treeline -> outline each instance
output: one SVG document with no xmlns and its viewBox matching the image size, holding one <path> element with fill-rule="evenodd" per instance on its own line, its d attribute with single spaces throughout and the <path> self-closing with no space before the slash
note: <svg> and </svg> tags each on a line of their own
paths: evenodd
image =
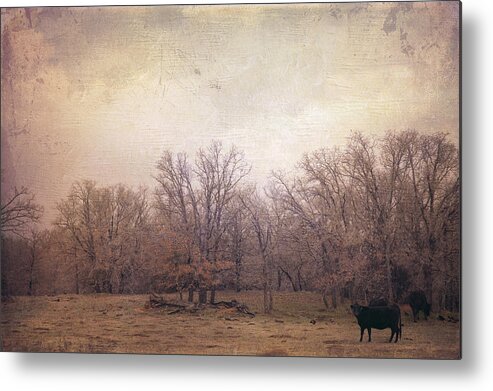
<svg viewBox="0 0 493 391">
<path fill-rule="evenodd" d="M 40 232 L 33 227 L 41 212 L 28 192 L 2 204 L 2 294 L 112 293 L 177 292 L 185 299 L 198 302 L 214 301 L 217 289 L 262 289 L 264 293 L 264 310 L 269 313 L 273 307 L 272 290 L 319 291 L 327 308 L 336 307 L 343 298 L 362 301 L 372 297 L 385 297 L 392 301 L 402 301 L 410 290 L 423 288 L 435 309 L 458 310 L 460 299 L 460 206 L 459 152 L 444 134 L 423 135 L 414 131 L 390 132 L 380 140 L 354 133 L 344 148 L 322 149 L 304 155 L 293 174 L 273 172 L 267 187 L 260 189 L 249 181 L 250 167 L 241 151 L 214 142 L 191 157 L 166 151 L 156 165 L 154 189 L 132 189 L 125 185 L 101 186 L 92 181 L 75 182 L 68 196 L 58 203 L 58 218 L 51 229 Z M 7 216 L 8 208 L 20 200 L 28 201 L 32 212 L 14 229 L 5 229 L 4 217 L 16 222 L 15 215 Z"/>
</svg>

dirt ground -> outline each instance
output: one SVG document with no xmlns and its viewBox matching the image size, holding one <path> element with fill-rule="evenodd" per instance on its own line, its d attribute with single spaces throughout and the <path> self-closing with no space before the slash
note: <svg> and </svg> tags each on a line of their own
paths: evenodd
<svg viewBox="0 0 493 391">
<path fill-rule="evenodd" d="M 145 308 L 149 296 L 137 295 L 120 296 L 114 295 L 66 295 L 46 297 L 16 297 L 11 302 L 2 303 L 0 323 L 1 331 L 0 349 L 5 351 L 54 352 L 70 352 L 238 355 L 402 358 L 455 359 L 460 358 L 460 327 L 458 323 L 437 320 L 437 314 L 432 314 L 431 319 L 414 323 L 407 315 L 403 316 L 403 337 L 397 344 L 387 343 L 391 330 L 372 330 L 372 343 L 367 343 L 367 333 L 363 342 L 359 343 L 359 328 L 354 317 L 349 313 L 349 302 L 343 305 L 336 311 L 325 311 L 319 295 L 308 293 L 276 293 L 274 297 L 275 311 L 270 315 L 261 314 L 262 296 L 260 292 L 218 292 L 217 300 L 237 300 L 248 305 L 257 315 L 253 318 L 238 313 L 231 309 L 207 309 L 194 314 L 180 313 L 169 315 L 164 310 Z"/>
</svg>

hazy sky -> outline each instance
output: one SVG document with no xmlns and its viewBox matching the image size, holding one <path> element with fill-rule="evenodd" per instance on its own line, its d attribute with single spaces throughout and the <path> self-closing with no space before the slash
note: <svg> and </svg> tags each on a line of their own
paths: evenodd
<svg viewBox="0 0 493 391">
<path fill-rule="evenodd" d="M 45 207 L 45 223 L 54 220 L 56 202 L 66 195 L 74 180 L 89 178 L 105 184 L 124 182 L 131 185 L 152 184 L 155 164 L 164 149 L 192 153 L 214 139 L 239 146 L 253 166 L 252 177 L 263 182 L 272 169 L 291 170 L 304 152 L 344 143 L 352 129 L 383 136 L 387 130 L 413 128 L 423 132 L 446 132 L 457 143 L 459 123 L 459 12 L 457 2 L 431 2 L 427 3 L 389 3 L 221 6 L 185 6 L 2 9 L 2 73 L 1 142 L 3 179 L 2 194 L 13 185 L 30 187 Z"/>
</svg>

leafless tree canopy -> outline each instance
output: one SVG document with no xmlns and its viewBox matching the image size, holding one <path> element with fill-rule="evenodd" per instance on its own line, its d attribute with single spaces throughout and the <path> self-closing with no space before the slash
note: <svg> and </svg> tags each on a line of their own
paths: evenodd
<svg viewBox="0 0 493 391">
<path fill-rule="evenodd" d="M 423 289 L 435 308 L 458 309 L 460 286 L 460 186 L 458 149 L 444 134 L 424 135 L 410 129 L 403 132 L 389 132 L 379 140 L 354 132 L 344 148 L 322 149 L 306 153 L 291 174 L 273 172 L 267 186 L 260 188 L 247 181 L 250 167 L 245 156 L 233 146 L 227 149 L 218 141 L 190 156 L 165 150 L 152 173 L 156 184 L 152 192 L 146 188 L 132 189 L 125 185 L 101 186 L 91 181 L 75 182 L 68 196 L 58 202 L 58 218 L 54 226 L 47 232 L 30 231 L 32 235 L 20 238 L 12 236 L 38 220 L 42 210 L 28 189 L 15 190 L 12 197 L 2 204 L 2 252 L 11 294 L 38 294 L 58 292 L 94 292 L 129 293 L 154 291 L 187 293 L 191 302 L 198 291 L 198 302 L 214 301 L 217 289 L 262 289 L 264 293 L 264 310 L 269 313 L 275 307 L 272 290 L 318 291 L 327 308 L 336 308 L 343 299 L 362 300 L 382 295 L 392 301 L 402 301 L 410 290 Z"/>
<path fill-rule="evenodd" d="M 14 188 L 12 193 L 8 196 L 6 200 L 2 199 L 1 210 L 1 230 L 2 234 L 12 233 L 13 234 L 20 235 L 27 229 L 29 224 L 38 221 L 42 214 L 43 208 L 35 203 L 34 196 L 26 187 L 21 187 L 20 189 Z"/>
<path fill-rule="evenodd" d="M 250 169 L 241 153 L 234 146 L 226 152 L 220 143 L 214 141 L 208 149 L 198 151 L 194 164 L 190 164 L 185 154 L 179 154 L 175 157 L 169 152 L 164 153 L 157 166 L 158 174 L 156 178 L 158 185 L 156 192 L 156 207 L 159 212 L 159 217 L 165 222 L 176 221 L 177 225 L 172 228 L 186 240 L 188 263 L 196 270 L 190 289 L 189 298 L 192 299 L 194 286 L 201 288 L 200 301 L 205 301 L 204 290 L 212 287 L 211 301 L 214 301 L 214 294 L 216 285 L 217 261 L 224 260 L 223 242 L 230 222 L 228 214 L 237 189 L 242 179 L 249 173 Z M 201 269 L 207 270 L 211 278 L 200 278 L 200 273 L 207 273 Z"/>
</svg>

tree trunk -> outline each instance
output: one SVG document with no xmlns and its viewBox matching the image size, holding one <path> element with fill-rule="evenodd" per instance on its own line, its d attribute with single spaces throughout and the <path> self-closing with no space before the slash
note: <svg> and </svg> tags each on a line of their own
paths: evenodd
<svg viewBox="0 0 493 391">
<path fill-rule="evenodd" d="M 76 294 L 80 294 L 79 279 L 79 269 L 77 257 L 77 246 L 74 245 L 73 252 L 74 250 L 73 257 L 73 258 L 75 262 L 75 288 Z"/>
<path fill-rule="evenodd" d="M 78 265 L 76 262 L 75 267 L 75 283 L 76 293 L 77 295 L 80 294 L 79 281 L 79 272 Z"/>
<path fill-rule="evenodd" d="M 236 265 L 235 272 L 235 286 L 236 292 L 240 292 L 241 290 L 241 261 L 238 257 L 236 260 L 235 267 Z"/>
<path fill-rule="evenodd" d="M 382 232 L 381 236 L 383 251 L 383 259 L 385 263 L 386 282 L 387 288 L 387 298 L 389 302 L 394 302 L 394 293 L 392 277 L 392 264 L 391 259 L 389 255 L 390 254 L 389 241 L 386 234 L 385 236 Z"/>
<path fill-rule="evenodd" d="M 28 288 L 28 296 L 32 296 L 33 291 L 32 286 L 33 285 L 32 282 L 32 276 L 29 281 Z"/>
<path fill-rule="evenodd" d="M 322 297 L 324 305 L 327 310 L 329 310 L 329 305 L 327 297 L 327 290 L 326 288 L 323 292 Z"/>
<path fill-rule="evenodd" d="M 297 278 L 299 291 L 302 291 L 303 290 L 301 274 L 300 269 L 300 267 L 297 271 Z"/>
<path fill-rule="evenodd" d="M 207 301 L 207 290 L 204 288 L 200 288 L 199 291 L 199 304 L 205 304 Z"/>
<path fill-rule="evenodd" d="M 32 250 L 32 256 L 31 260 L 29 273 L 28 290 L 28 296 L 32 296 L 33 294 L 33 283 L 34 269 L 36 257 L 34 250 Z"/>
<path fill-rule="evenodd" d="M 9 296 L 9 292 L 7 286 L 7 280 L 5 276 L 5 273 L 2 273 L 1 276 L 1 296 L 3 297 L 7 297 Z"/>
<path fill-rule="evenodd" d="M 337 308 L 337 288 L 335 287 L 333 287 L 331 291 L 331 294 L 332 306 L 334 310 Z"/>
<path fill-rule="evenodd" d="M 330 293 L 331 301 L 331 305 L 332 309 L 336 309 L 337 307 L 337 288 L 335 287 L 330 288 L 328 285 L 324 290 L 323 293 L 323 301 L 325 306 L 327 310 L 330 309 L 329 302 L 328 298 Z"/>
<path fill-rule="evenodd" d="M 428 239 L 429 253 L 428 257 L 427 262 L 424 266 L 424 275 L 425 291 L 428 301 L 432 307 L 437 307 L 437 304 L 434 300 L 433 277 L 433 268 L 435 263 L 436 249 L 436 240 L 434 236 L 430 235 Z"/>
<path fill-rule="evenodd" d="M 188 290 L 188 302 L 193 303 L 194 299 L 194 288 L 192 287 L 191 286 Z"/>
<path fill-rule="evenodd" d="M 119 284 L 118 289 L 119 294 L 123 294 L 125 289 L 125 278 L 126 278 L 125 274 L 123 270 L 121 270 L 120 273 L 120 280 Z"/>
<path fill-rule="evenodd" d="M 386 263 L 386 271 L 387 287 L 387 291 L 388 301 L 392 303 L 392 302 L 396 301 L 394 299 L 393 287 L 392 278 L 392 265 L 390 260 L 387 254 L 385 255 Z"/>
<path fill-rule="evenodd" d="M 210 297 L 210 304 L 214 304 L 215 303 L 216 289 L 214 286 L 211 290 Z"/>
<path fill-rule="evenodd" d="M 103 275 L 102 288 L 102 292 L 100 293 L 107 293 L 112 294 L 113 288 L 111 280 L 111 274 L 113 274 L 109 271 L 107 271 L 106 274 Z"/>
<path fill-rule="evenodd" d="M 270 289 L 268 288 L 266 284 L 264 284 L 264 313 L 269 314 L 271 313 L 272 309 L 272 301 L 273 303 L 272 297 L 272 293 Z"/>
<path fill-rule="evenodd" d="M 297 287 L 296 283 L 289 273 L 284 270 L 284 269 L 281 268 L 277 270 L 280 271 L 282 271 L 287 277 L 291 285 L 294 292 L 296 292 L 298 291 L 298 287 Z"/>
<path fill-rule="evenodd" d="M 423 267 L 424 287 L 425 293 L 429 304 L 433 306 L 434 304 L 436 305 L 437 304 L 433 302 L 434 297 L 433 296 L 433 282 L 432 269 L 430 265 L 426 263 Z"/>
<path fill-rule="evenodd" d="M 34 258 L 31 263 L 29 278 L 28 285 L 28 296 L 32 296 L 33 292 L 33 276 L 34 262 Z"/>
<path fill-rule="evenodd" d="M 273 308 L 272 289 L 271 272 L 270 263 L 268 259 L 268 256 L 264 255 L 264 263 L 263 267 L 264 281 L 263 287 L 264 293 L 264 312 L 267 314 L 271 313 Z"/>
</svg>

